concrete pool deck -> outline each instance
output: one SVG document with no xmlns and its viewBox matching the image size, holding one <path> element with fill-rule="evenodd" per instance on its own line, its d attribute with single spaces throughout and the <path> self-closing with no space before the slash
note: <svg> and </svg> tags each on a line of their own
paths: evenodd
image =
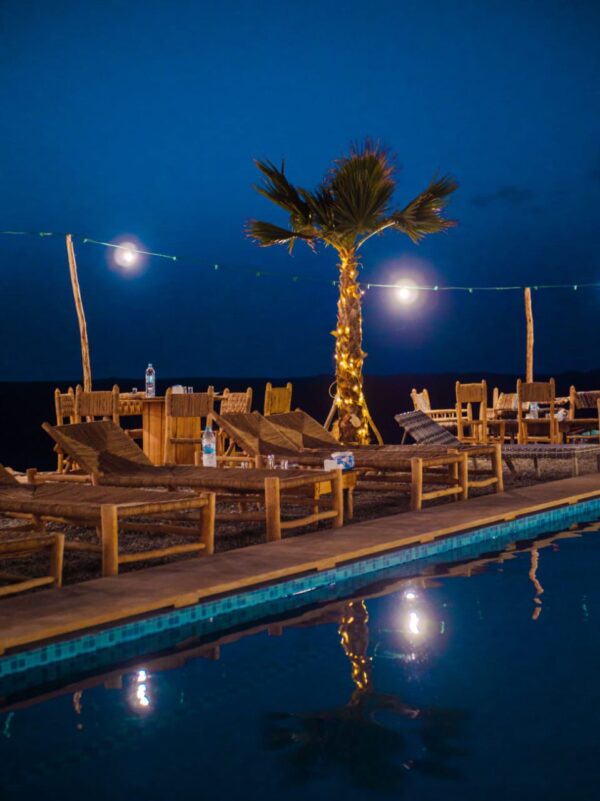
<svg viewBox="0 0 600 801">
<path fill-rule="evenodd" d="M 439 505 L 417 512 L 404 513 L 348 525 L 340 529 L 325 529 L 276 542 L 259 544 L 225 552 L 206 558 L 189 559 L 108 578 L 101 578 L 62 588 L 5 599 L 0 602 L 0 653 L 153 612 L 190 605 L 209 598 L 312 572 L 331 568 L 342 563 L 421 543 L 428 542 L 454 534 L 600 496 L 600 474 L 593 473 L 580 476 L 473 498 L 466 502 Z"/>
</svg>

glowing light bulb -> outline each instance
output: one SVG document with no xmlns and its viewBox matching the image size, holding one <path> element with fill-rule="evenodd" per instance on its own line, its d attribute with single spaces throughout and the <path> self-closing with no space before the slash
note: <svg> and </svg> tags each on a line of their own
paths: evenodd
<svg viewBox="0 0 600 801">
<path fill-rule="evenodd" d="M 125 241 L 120 243 L 114 252 L 114 259 L 116 264 L 124 268 L 132 268 L 138 263 L 138 254 L 136 245 L 133 242 Z"/>
<path fill-rule="evenodd" d="M 399 285 L 396 291 L 396 297 L 402 304 L 407 305 L 411 304 L 415 302 L 417 298 L 417 291 L 410 286 L 405 286 Z"/>
</svg>

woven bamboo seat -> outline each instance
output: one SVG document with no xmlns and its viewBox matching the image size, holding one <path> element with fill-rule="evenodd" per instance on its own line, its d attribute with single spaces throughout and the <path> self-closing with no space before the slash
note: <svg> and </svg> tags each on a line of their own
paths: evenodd
<svg viewBox="0 0 600 801">
<path fill-rule="evenodd" d="M 109 421 L 53 427 L 46 423 L 42 427 L 99 485 L 180 489 L 189 488 L 206 491 L 216 491 L 229 497 L 256 496 L 265 509 L 260 512 L 229 512 L 219 514 L 220 519 L 266 521 L 267 539 L 272 540 L 280 539 L 282 529 L 298 528 L 323 520 L 331 520 L 334 527 L 343 525 L 343 491 L 341 471 L 290 471 L 249 469 L 207 468 L 186 465 L 154 466 L 139 447 L 117 426 Z M 329 508 L 289 520 L 281 520 L 281 507 L 284 502 L 288 507 L 299 505 L 298 495 L 304 494 L 312 498 L 316 492 L 319 496 L 319 503 Z M 331 499 L 320 500 L 321 495 L 331 494 Z"/>
</svg>

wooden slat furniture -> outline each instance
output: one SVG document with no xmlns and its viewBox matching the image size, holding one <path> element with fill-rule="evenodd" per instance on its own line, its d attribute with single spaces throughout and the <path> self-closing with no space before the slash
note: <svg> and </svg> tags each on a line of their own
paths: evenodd
<svg viewBox="0 0 600 801">
<path fill-rule="evenodd" d="M 540 443 L 524 444 L 506 444 L 501 447 L 502 457 L 512 471 L 514 469 L 513 460 L 533 460 L 537 475 L 540 475 L 539 460 L 563 461 L 567 460 L 571 463 L 573 475 L 578 475 L 581 458 L 596 457 L 598 470 L 600 470 L 600 445 L 584 444 L 560 444 L 556 445 Z M 464 445 L 448 431 L 422 413 L 417 411 L 395 415 L 395 419 L 401 427 L 420 445 L 446 445 L 446 447 L 470 447 Z M 562 426 L 569 421 L 561 421 Z"/>
<path fill-rule="evenodd" d="M 496 439 L 504 443 L 505 431 L 505 425 L 503 420 L 494 419 L 493 412 L 491 416 L 487 403 L 487 381 L 482 381 L 477 383 L 463 384 L 457 380 L 456 385 L 456 435 L 460 441 L 483 445 Z"/>
<path fill-rule="evenodd" d="M 115 384 L 111 391 L 84 391 L 82 387 L 78 385 L 75 391 L 74 411 L 73 420 L 74 423 L 85 421 L 89 422 L 95 420 L 112 420 L 114 423 L 119 424 L 119 387 Z"/>
<path fill-rule="evenodd" d="M 268 541 L 280 539 L 282 530 L 304 527 L 320 521 L 331 520 L 335 529 L 343 524 L 343 492 L 341 471 L 320 471 L 207 468 L 186 465 L 154 466 L 132 440 L 117 426 L 109 421 L 53 427 L 46 423 L 42 427 L 59 443 L 98 484 L 112 486 L 181 489 L 186 488 L 214 492 L 230 506 L 232 500 L 255 501 L 263 507 L 258 512 L 238 511 L 219 512 L 218 520 L 265 521 Z M 307 504 L 313 507 L 312 514 L 297 516 L 296 508 Z M 295 515 L 292 519 L 282 519 L 282 511 Z M 327 507 L 315 513 L 314 505 Z M 329 487 L 331 497 L 323 497 Z M 315 504 L 315 494 L 319 496 Z"/>
<path fill-rule="evenodd" d="M 119 397 L 119 413 L 120 423 L 128 435 L 137 440 L 143 440 L 143 428 L 125 428 L 122 423 L 124 417 L 132 417 L 143 418 L 143 401 L 144 393 L 120 392 Z"/>
<path fill-rule="evenodd" d="M 269 381 L 265 386 L 264 405 L 263 415 L 266 416 L 273 414 L 287 412 L 291 410 L 292 394 L 292 383 L 288 382 L 285 387 L 273 387 Z"/>
<path fill-rule="evenodd" d="M 577 391 L 575 387 L 571 385 L 569 395 L 569 406 L 568 417 L 573 427 L 566 436 L 566 441 L 579 442 L 600 442 L 600 390 L 582 391 Z"/>
<path fill-rule="evenodd" d="M 556 417 L 556 395 L 554 378 L 546 382 L 524 382 L 518 378 L 517 385 L 517 409 L 518 431 L 518 444 L 524 445 L 533 442 L 548 442 L 552 444 L 557 444 L 561 442 L 562 438 Z M 530 418 L 526 417 L 526 408 L 529 409 L 531 403 L 536 403 L 548 409 L 548 418 L 536 418 L 543 421 L 547 430 L 546 434 L 539 433 L 540 422 L 536 422 L 537 431 L 534 435 L 530 430 Z"/>
<path fill-rule="evenodd" d="M 431 404 L 430 397 L 427 389 L 425 387 L 420 393 L 414 387 L 410 393 L 414 408 L 416 410 L 423 412 L 441 424 L 453 425 L 456 424 L 456 408 L 452 409 L 432 409 Z"/>
<path fill-rule="evenodd" d="M 249 386 L 245 392 L 232 392 L 226 387 L 220 395 L 219 414 L 230 413 L 250 413 L 252 406 L 253 389 Z M 225 432 L 219 430 L 217 433 L 217 453 L 221 455 L 229 454 L 234 449 L 234 444 L 226 437 Z"/>
<path fill-rule="evenodd" d="M 56 388 L 54 394 L 56 425 L 61 425 L 75 422 L 75 393 L 73 388 L 69 386 L 68 391 L 64 393 L 58 388 Z M 58 446 L 54 446 L 57 454 L 57 471 L 60 473 L 68 472 L 71 466 Z"/>
<path fill-rule="evenodd" d="M 214 389 L 210 386 L 206 392 L 196 393 L 174 393 L 170 387 L 165 394 L 165 434 L 164 459 L 165 463 L 192 464 L 196 463 L 196 454 L 200 452 L 202 431 L 211 420 L 214 407 Z M 188 426 L 189 430 L 185 432 L 177 429 L 178 422 Z"/>
<path fill-rule="evenodd" d="M 4 484 L 0 488 L 0 512 L 8 516 L 30 518 L 41 527 L 48 520 L 96 528 L 101 544 L 67 541 L 64 547 L 68 550 L 90 551 L 98 554 L 102 561 L 102 576 L 117 575 L 120 564 L 149 560 L 187 553 L 213 554 L 214 548 L 214 494 L 170 493 L 156 491 L 66 483 L 39 483 L 36 471 L 32 469 L 28 475 L 30 484 L 21 484 L 15 479 L 11 487 Z M 119 543 L 119 529 L 147 532 L 152 535 L 159 533 L 175 533 L 189 537 L 193 542 L 133 553 L 122 553 Z M 196 511 L 200 511 L 200 526 L 196 521 L 193 527 L 177 525 L 167 522 L 150 523 L 138 519 L 149 517 L 160 519 L 184 512 Z M 79 425 L 103 425 L 101 423 Z"/>
<path fill-rule="evenodd" d="M 0 598 L 17 593 L 46 586 L 61 587 L 62 583 L 64 543 L 64 535 L 59 533 L 47 533 L 42 520 L 37 516 L 15 527 L 0 529 L 0 562 L 12 560 L 22 560 L 33 555 L 46 551 L 49 557 L 49 569 L 46 575 L 33 577 L 3 570 L 0 574 Z M 0 464 L 0 515 L 4 504 L 10 504 L 10 498 L 21 495 L 23 487 L 17 480 L 4 466 Z"/>
<path fill-rule="evenodd" d="M 220 396 L 219 413 L 237 413 L 235 412 L 247 413 L 251 412 L 253 392 L 252 388 L 248 387 L 244 392 L 231 392 L 227 387 L 223 390 Z"/>
<path fill-rule="evenodd" d="M 456 450 L 443 447 L 416 448 L 412 446 L 375 445 L 353 447 L 356 471 L 359 475 L 356 490 L 399 491 L 410 491 L 412 509 L 421 509 L 424 501 L 438 498 L 446 495 L 466 499 L 470 486 L 494 486 L 497 491 L 503 490 L 500 450 L 492 446 L 478 448 L 478 455 L 490 456 L 493 468 L 492 474 L 477 480 L 467 473 L 467 458 Z M 298 464 L 317 466 L 334 451 L 340 449 L 339 443 L 313 419 L 300 410 L 286 414 L 265 418 L 256 412 L 249 415 L 230 415 L 216 416 L 217 421 L 243 452 L 258 460 L 269 454 L 287 458 Z M 321 443 L 318 447 L 310 449 L 303 448 L 302 443 L 318 444 L 320 438 Z M 429 484 L 436 485 L 436 489 L 428 491 L 423 487 Z"/>
</svg>

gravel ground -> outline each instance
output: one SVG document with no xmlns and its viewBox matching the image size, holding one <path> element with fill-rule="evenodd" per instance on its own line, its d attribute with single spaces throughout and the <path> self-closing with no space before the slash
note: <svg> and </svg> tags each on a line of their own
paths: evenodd
<svg viewBox="0 0 600 801">
<path fill-rule="evenodd" d="M 383 517 L 409 511 L 410 504 L 408 495 L 369 492 L 355 494 L 355 511 L 354 522 Z M 265 541 L 263 524 L 221 522 L 217 521 L 215 543 L 217 553 Z M 100 559 L 98 554 L 67 550 L 65 554 L 64 571 L 64 584 L 71 584 L 100 577 Z M 548 461 L 541 462 L 542 478 L 538 479 L 530 467 L 517 464 L 519 471 L 516 475 L 505 471 L 505 489 L 528 486 L 570 476 L 569 465 Z M 181 536 L 169 535 L 147 535 L 133 531 L 120 535 L 121 547 L 128 552 L 142 552 L 151 548 L 186 542 Z M 0 569 L 30 577 L 44 574 L 47 569 L 48 560 L 46 555 L 36 555 L 22 560 L 12 560 L 9 567 L 6 563 L 0 565 Z M 49 530 L 64 531 L 68 542 L 81 541 L 98 542 L 95 531 L 73 526 L 49 524 Z M 144 561 L 122 567 L 121 572 L 140 569 L 174 560 L 170 558 Z M 5 536 L 9 536 L 11 528 L 22 521 L 0 520 L 0 532 Z M 309 531 L 317 530 L 318 524 L 303 529 L 287 532 L 285 536 L 300 536 Z M 582 461 L 582 472 L 596 470 L 595 459 L 591 459 L 589 465 Z M 487 490 L 475 491 L 471 495 L 484 494 Z M 428 504 L 448 502 L 445 498 Z"/>
</svg>

